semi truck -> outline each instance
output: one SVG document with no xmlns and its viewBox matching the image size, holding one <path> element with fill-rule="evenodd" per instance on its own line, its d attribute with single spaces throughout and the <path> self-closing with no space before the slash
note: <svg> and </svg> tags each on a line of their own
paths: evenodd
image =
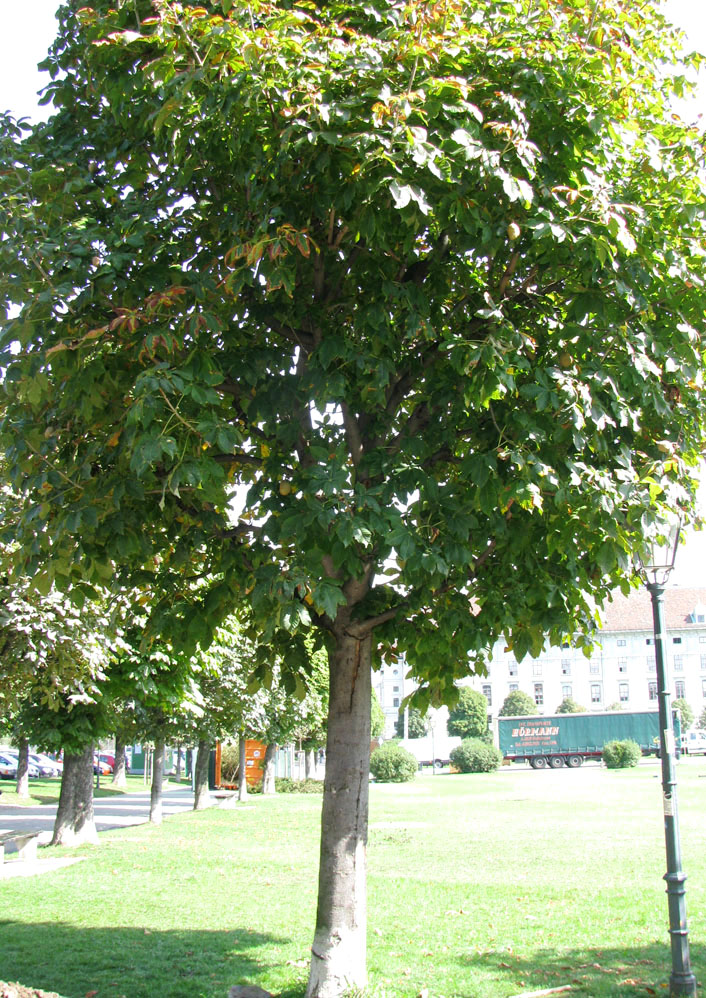
<svg viewBox="0 0 706 998">
<path fill-rule="evenodd" d="M 399 744 L 410 752 L 416 759 L 420 767 L 427 765 L 432 765 L 437 769 L 449 764 L 451 750 L 461 744 L 462 738 L 445 734 L 437 734 L 424 736 L 419 738 L 407 738 L 400 739 Z"/>
<path fill-rule="evenodd" d="M 631 740 L 637 743 L 645 754 L 659 754 L 660 744 L 659 716 L 657 711 L 630 712 L 606 711 L 547 715 L 502 717 L 498 718 L 499 747 L 505 760 L 512 762 L 527 762 L 535 769 L 568 767 L 573 768 L 581 766 L 586 759 L 600 759 L 606 742 Z M 680 716 L 678 711 L 674 711 L 674 733 L 677 752 L 681 743 Z"/>
</svg>

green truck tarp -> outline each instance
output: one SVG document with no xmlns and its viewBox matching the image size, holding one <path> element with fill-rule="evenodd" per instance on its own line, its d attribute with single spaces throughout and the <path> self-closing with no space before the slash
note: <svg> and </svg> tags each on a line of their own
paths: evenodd
<svg viewBox="0 0 706 998">
<path fill-rule="evenodd" d="M 499 747 L 504 757 L 529 758 L 542 755 L 547 756 L 571 753 L 590 755 L 600 754 L 605 743 L 615 740 L 633 740 L 646 752 L 656 753 L 659 748 L 659 717 L 657 711 L 634 712 L 585 713 L 499 718 Z M 675 740 L 678 746 L 680 734 L 678 713 L 674 719 Z"/>
</svg>

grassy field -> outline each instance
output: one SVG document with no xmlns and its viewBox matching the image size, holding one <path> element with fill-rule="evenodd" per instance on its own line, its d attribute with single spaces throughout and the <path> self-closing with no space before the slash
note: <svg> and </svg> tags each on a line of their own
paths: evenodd
<svg viewBox="0 0 706 998">
<path fill-rule="evenodd" d="M 61 779 L 57 777 L 33 779 L 29 781 L 29 797 L 19 798 L 15 789 L 17 783 L 13 780 L 0 780 L 0 790 L 2 794 L 0 804 L 9 804 L 29 807 L 39 805 L 56 803 L 59 799 Z M 133 793 L 149 789 L 142 775 L 128 775 L 127 784 L 124 790 L 112 788 L 112 776 L 100 776 L 100 787 L 94 790 L 94 798 L 112 796 Z M 165 787 L 178 785 L 175 779 L 165 783 Z"/>
<path fill-rule="evenodd" d="M 605 998 L 665 995 L 670 969 L 659 765 L 647 761 L 634 770 L 612 772 L 590 764 L 579 770 L 535 772 L 517 767 L 479 776 L 423 775 L 411 784 L 372 787 L 369 856 L 369 971 L 374 997 L 416 998 L 426 988 L 430 998 L 498 998 L 570 984 L 575 995 Z M 246 805 L 175 816 L 159 828 L 144 826 L 101 834 L 101 845 L 76 850 L 86 861 L 40 877 L 8 879 L 0 884 L 1 939 L 0 977 L 78 998 L 224 998 L 231 983 L 254 983 L 278 994 L 302 995 L 314 921 L 320 796 L 282 795 L 275 799 L 251 797 Z M 698 979 L 706 982 L 706 759 L 685 759 L 678 767 L 680 815 L 692 957 Z"/>
</svg>

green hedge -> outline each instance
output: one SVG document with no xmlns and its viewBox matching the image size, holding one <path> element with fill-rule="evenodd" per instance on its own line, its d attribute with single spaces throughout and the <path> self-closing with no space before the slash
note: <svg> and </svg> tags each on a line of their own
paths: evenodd
<svg viewBox="0 0 706 998">
<path fill-rule="evenodd" d="M 415 778 L 418 768 L 417 760 L 411 753 L 401 746 L 394 742 L 386 742 L 372 753 L 370 761 L 370 771 L 376 782 L 408 782 Z"/>
<path fill-rule="evenodd" d="M 497 770 L 502 762 L 502 755 L 496 747 L 481 739 L 471 738 L 463 741 L 460 746 L 453 749 L 450 755 L 450 762 L 453 767 L 463 773 L 472 773 L 491 772 Z"/>
<path fill-rule="evenodd" d="M 608 743 L 604 746 L 602 757 L 607 767 L 611 769 L 628 768 L 636 766 L 642 757 L 642 753 L 639 745 L 635 742 L 631 740 L 620 741 L 616 740 Z"/>
</svg>

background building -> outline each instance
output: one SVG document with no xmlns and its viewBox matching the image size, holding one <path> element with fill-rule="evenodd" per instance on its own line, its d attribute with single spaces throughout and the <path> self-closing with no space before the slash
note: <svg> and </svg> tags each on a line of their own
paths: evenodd
<svg viewBox="0 0 706 998">
<path fill-rule="evenodd" d="M 494 648 L 488 677 L 474 677 L 465 681 L 488 699 L 489 717 L 496 718 L 507 694 L 520 688 L 535 700 L 538 714 L 553 714 L 563 699 L 570 697 L 588 710 L 601 711 L 618 705 L 625 710 L 657 709 L 657 688 L 651 600 L 647 590 L 638 589 L 628 597 L 617 594 L 602 614 L 603 624 L 591 656 L 587 658 L 582 650 L 569 647 L 549 648 L 536 660 L 528 656 L 519 663 L 500 641 Z M 665 590 L 664 612 L 667 635 L 665 651 L 674 698 L 685 698 L 698 718 L 706 704 L 706 588 L 673 588 Z M 386 719 L 386 737 L 392 737 L 400 704 L 416 685 L 404 676 L 407 670 L 402 661 L 385 666 L 373 679 Z"/>
</svg>

